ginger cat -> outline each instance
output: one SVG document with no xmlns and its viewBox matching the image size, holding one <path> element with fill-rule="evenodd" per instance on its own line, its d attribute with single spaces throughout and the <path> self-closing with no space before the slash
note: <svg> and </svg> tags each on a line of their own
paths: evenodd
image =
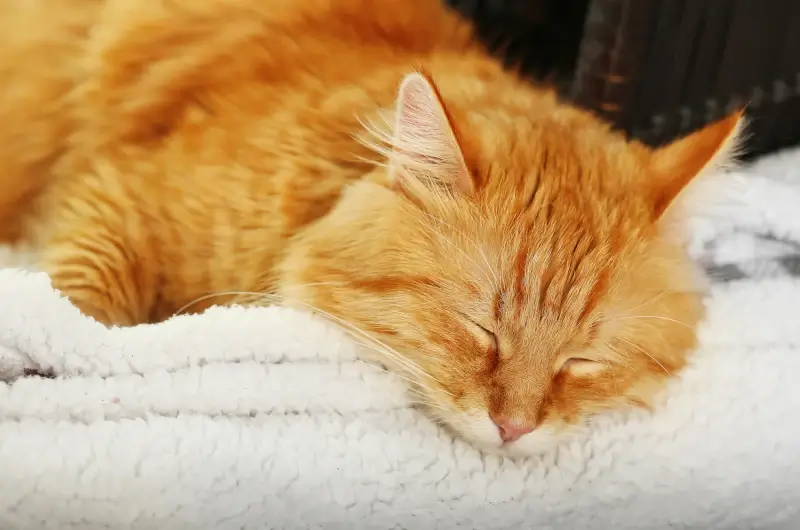
<svg viewBox="0 0 800 530">
<path fill-rule="evenodd" d="M 504 454 L 531 454 L 598 411 L 629 405 L 648 406 L 657 390 L 686 364 L 703 308 L 695 267 L 665 227 L 672 204 L 691 180 L 729 161 L 740 127 L 739 112 L 659 150 L 628 141 L 590 114 L 559 102 L 552 91 L 535 87 L 491 57 L 476 43 L 471 26 L 434 0 L 170 0 L 5 0 L 0 6 L 0 116 L 0 229 L 4 239 L 33 241 L 54 284 L 88 315 L 113 326 L 163 320 L 186 306 L 194 312 L 219 303 L 272 303 L 274 299 L 245 293 L 273 293 L 285 304 L 316 309 L 348 328 L 369 347 L 370 355 L 407 379 L 429 413 L 479 447 Z"/>
</svg>

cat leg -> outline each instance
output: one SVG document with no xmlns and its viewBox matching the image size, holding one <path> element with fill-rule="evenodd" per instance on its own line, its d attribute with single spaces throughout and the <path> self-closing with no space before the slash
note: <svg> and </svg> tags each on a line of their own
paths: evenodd
<svg viewBox="0 0 800 530">
<path fill-rule="evenodd" d="M 99 218 L 95 215 L 79 216 L 62 214 L 54 224 L 54 228 L 42 249 L 42 267 L 50 275 L 53 286 L 64 294 L 85 314 L 107 325 L 129 326 L 148 322 L 156 298 L 158 273 L 156 261 L 147 243 L 146 231 L 142 223 L 128 215 L 117 217 L 110 215 Z"/>
</svg>

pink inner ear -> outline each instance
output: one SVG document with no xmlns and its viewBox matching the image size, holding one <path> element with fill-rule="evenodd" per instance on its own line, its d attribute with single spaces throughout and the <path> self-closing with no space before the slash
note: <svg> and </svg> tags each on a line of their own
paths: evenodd
<svg viewBox="0 0 800 530">
<path fill-rule="evenodd" d="M 404 179 L 415 178 L 432 183 L 452 185 L 462 193 L 470 194 L 474 193 L 474 184 L 465 164 L 461 150 L 438 93 L 430 81 L 418 73 L 407 75 L 400 87 L 397 102 L 397 113 L 392 144 L 394 153 L 390 160 L 391 171 L 401 184 Z"/>
</svg>

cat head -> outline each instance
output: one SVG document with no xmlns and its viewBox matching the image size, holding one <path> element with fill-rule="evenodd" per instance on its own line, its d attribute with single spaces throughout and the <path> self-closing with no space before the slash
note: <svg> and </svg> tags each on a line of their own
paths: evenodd
<svg viewBox="0 0 800 530">
<path fill-rule="evenodd" d="M 354 332 L 375 358 L 409 381 L 415 400 L 434 417 L 482 449 L 508 454 L 531 454 L 551 445 L 559 436 L 597 412 L 623 406 L 647 406 L 657 391 L 684 366 L 695 343 L 695 328 L 702 314 L 703 279 L 668 227 L 675 202 L 690 182 L 730 159 L 742 118 L 738 113 L 657 150 L 626 140 L 588 113 L 559 104 L 551 93 L 493 94 L 479 90 L 467 98 L 454 87 L 443 97 L 430 79 L 416 72 L 405 78 L 400 87 L 391 132 L 385 136 L 386 167 L 346 189 L 334 211 L 296 238 L 282 268 L 286 296 L 325 311 Z"/>
</svg>

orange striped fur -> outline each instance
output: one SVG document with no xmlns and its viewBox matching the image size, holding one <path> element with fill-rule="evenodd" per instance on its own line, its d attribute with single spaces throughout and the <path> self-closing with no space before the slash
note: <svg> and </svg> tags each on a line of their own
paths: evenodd
<svg viewBox="0 0 800 530">
<path fill-rule="evenodd" d="M 625 139 L 592 115 L 559 102 L 551 90 L 535 87 L 488 56 L 474 40 L 471 28 L 433 0 L 239 0 L 147 2 L 129 0 L 6 0 L 0 7 L 0 116 L 0 235 L 7 240 L 24 238 L 36 244 L 55 285 L 86 313 L 107 324 L 128 325 L 164 319 L 185 307 L 198 312 L 212 304 L 276 300 L 242 293 L 272 293 L 286 304 L 315 308 L 356 332 L 378 359 L 407 379 L 429 412 L 479 446 L 503 452 L 529 453 L 594 412 L 624 405 L 647 405 L 656 391 L 685 365 L 703 309 L 694 268 L 680 246 L 666 236 L 663 218 L 674 200 L 697 175 L 726 162 L 738 130 L 738 114 L 657 151 Z M 503 444 L 489 416 L 536 429 L 516 442 Z"/>
</svg>

